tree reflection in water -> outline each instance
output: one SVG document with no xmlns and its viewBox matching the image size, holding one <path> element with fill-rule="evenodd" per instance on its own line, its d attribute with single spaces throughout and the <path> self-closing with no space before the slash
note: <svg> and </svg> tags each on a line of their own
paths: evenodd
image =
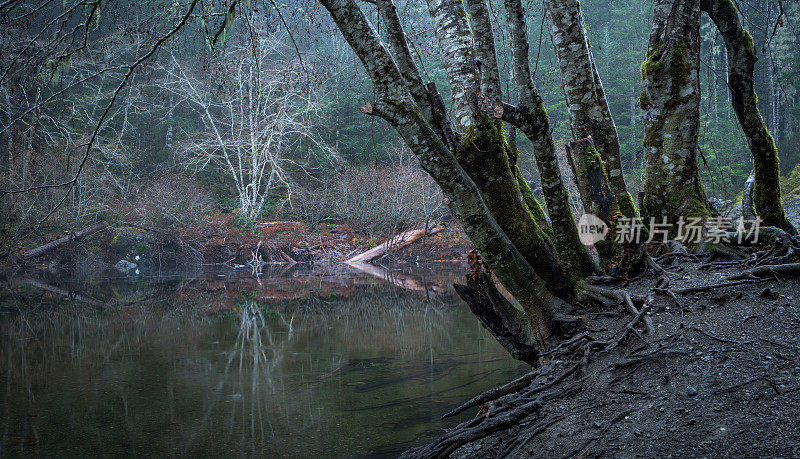
<svg viewBox="0 0 800 459">
<path fill-rule="evenodd" d="M 294 295 L 314 280 L 242 291 L 237 284 L 185 287 L 172 293 L 144 294 L 110 283 L 100 284 L 84 294 L 102 298 L 103 291 L 116 291 L 138 301 L 100 309 L 56 295 L 18 291 L 0 298 L 0 309 L 14 312 L 0 316 L 0 381 L 2 389 L 2 433 L 0 455 L 190 454 L 341 455 L 396 452 L 408 445 L 423 442 L 446 426 L 437 417 L 473 394 L 509 379 L 525 369 L 512 362 L 449 291 L 433 297 L 383 284 L 340 282 L 346 289 L 332 291 L 323 286 L 307 296 Z M 263 299 L 265 293 L 285 299 Z"/>
</svg>

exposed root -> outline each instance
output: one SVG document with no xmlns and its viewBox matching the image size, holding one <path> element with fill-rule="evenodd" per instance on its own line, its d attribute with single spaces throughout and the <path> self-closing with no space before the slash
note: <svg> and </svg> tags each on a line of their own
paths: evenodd
<svg viewBox="0 0 800 459">
<path fill-rule="evenodd" d="M 757 279 L 770 276 L 790 275 L 800 273 L 800 263 L 791 263 L 787 264 L 780 264 L 760 266 L 755 268 L 744 271 L 741 273 L 733 275 L 727 277 L 726 280 L 731 281 L 742 279 Z"/>
<path fill-rule="evenodd" d="M 644 339 L 636 327 L 639 323 L 645 321 L 654 299 L 650 295 L 639 309 L 632 307 L 638 312 L 624 327 L 605 340 L 594 340 L 587 331 L 561 343 L 554 351 L 574 347 L 573 360 L 580 355 L 579 360 L 550 381 L 547 380 L 555 364 L 538 371 L 529 373 L 518 379 L 498 388 L 483 393 L 448 413 L 444 417 L 449 417 L 463 412 L 464 410 L 491 402 L 495 402 L 498 408 L 474 419 L 461 424 L 434 443 L 407 451 L 400 457 L 422 457 L 427 458 L 446 456 L 465 444 L 485 437 L 493 433 L 516 425 L 523 419 L 541 409 L 545 403 L 571 395 L 582 390 L 581 380 L 562 385 L 568 378 L 580 370 L 580 374 L 586 374 L 586 368 L 592 357 L 615 349 L 632 334 Z M 512 451 L 526 445 L 531 437 L 556 421 L 548 421 L 536 426 L 520 441 L 508 446 Z M 628 295 L 623 294 L 623 301 L 633 303 L 633 299 Z"/>
</svg>

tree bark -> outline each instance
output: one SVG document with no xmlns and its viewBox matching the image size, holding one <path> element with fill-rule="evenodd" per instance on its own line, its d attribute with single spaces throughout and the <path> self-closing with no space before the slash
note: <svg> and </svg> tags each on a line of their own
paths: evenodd
<svg viewBox="0 0 800 459">
<path fill-rule="evenodd" d="M 542 183 L 542 189 L 552 225 L 555 246 L 560 260 L 568 274 L 579 278 L 586 277 L 594 271 L 594 264 L 585 246 L 581 243 L 569 203 L 569 196 L 562 178 L 548 117 L 543 101 L 535 87 L 530 73 L 529 50 L 525 20 L 525 14 L 521 0 L 506 0 L 505 4 L 507 13 L 513 58 L 513 74 L 515 85 L 519 93 L 519 107 L 501 103 L 495 105 L 494 116 L 520 129 L 532 143 Z"/>
<path fill-rule="evenodd" d="M 717 27 L 725 42 L 729 66 L 728 76 L 732 106 L 746 137 L 753 159 L 755 175 L 755 185 L 753 191 L 753 202 L 757 215 L 762 218 L 765 225 L 778 227 L 796 235 L 796 229 L 786 218 L 781 195 L 779 158 L 775 142 L 766 126 L 758 109 L 754 85 L 754 72 L 757 59 L 752 37 L 742 26 L 736 7 L 730 0 L 701 0 L 701 6 Z"/>
<path fill-rule="evenodd" d="M 573 172 L 576 177 L 580 195 L 586 212 L 595 215 L 604 221 L 610 228 L 609 232 L 612 236 L 595 244 L 599 255 L 601 268 L 607 272 L 615 258 L 619 257 L 620 247 L 614 241 L 613 236 L 614 232 L 615 214 L 619 212 L 604 163 L 592 140 L 592 136 L 588 138 L 569 143 L 566 148 L 568 159 Z"/>
<path fill-rule="evenodd" d="M 490 113 L 495 103 L 501 100 L 501 90 L 494 38 L 487 0 L 467 0 L 470 16 L 471 27 L 474 38 L 474 45 L 476 60 L 476 69 L 480 86 L 480 92 L 479 105 L 483 113 Z"/>
<path fill-rule="evenodd" d="M 536 338 L 527 322 L 521 317 L 522 312 L 515 308 L 497 289 L 491 279 L 490 275 L 478 269 L 468 275 L 466 285 L 455 284 L 455 289 L 458 294 L 470 308 L 471 312 L 479 319 L 482 324 L 514 358 L 534 366 L 538 364 L 539 356 L 539 349 Z"/>
<path fill-rule="evenodd" d="M 564 86 L 573 134 L 574 141 L 591 137 L 596 148 L 605 164 L 613 193 L 622 214 L 631 217 L 638 216 L 638 212 L 631 196 L 627 190 L 623 175 L 620 153 L 620 144 L 615 124 L 610 112 L 585 29 L 580 2 L 576 0 L 545 0 L 545 7 L 551 27 L 551 33 Z"/>
<path fill-rule="evenodd" d="M 509 157 L 507 145 L 499 123 L 489 119 L 485 114 L 487 102 L 500 97 L 500 89 L 492 28 L 485 0 L 469 0 L 476 44 L 482 47 L 474 52 L 483 62 L 478 80 L 480 85 L 466 86 L 465 97 L 473 100 L 470 114 L 475 124 L 469 126 L 463 134 L 455 151 L 456 159 L 478 188 L 488 209 L 507 236 L 529 263 L 541 266 L 537 270 L 555 293 L 564 294 L 568 287 L 566 273 L 584 276 L 591 273 L 591 261 L 585 248 L 581 245 L 570 212 L 569 222 L 558 228 L 560 232 L 566 234 L 571 228 L 574 232 L 574 241 L 579 247 L 565 243 L 561 244 L 556 233 L 556 244 L 552 244 L 539 226 L 540 217 L 526 203 Z M 587 255 L 582 261 L 588 262 L 588 269 L 582 270 L 574 260 L 581 260 L 573 253 L 577 250 L 583 250 Z M 556 248 L 557 257 L 553 255 L 552 247 Z M 561 260 L 564 270 L 558 265 Z"/>
<path fill-rule="evenodd" d="M 553 314 L 570 309 L 569 305 L 557 297 L 548 289 L 548 285 L 536 272 L 543 272 L 541 265 L 534 270 L 493 218 L 475 184 L 419 112 L 392 57 L 382 43 L 376 32 L 354 0 L 321 0 L 350 46 L 361 60 L 375 87 L 379 100 L 374 103 L 368 103 L 362 108 L 363 112 L 384 118 L 395 128 L 415 155 L 419 158 L 421 165 L 441 187 L 450 207 L 492 271 L 520 304 L 538 341 L 546 340 L 549 335 Z M 438 21 L 451 24 L 453 19 L 442 17 Z M 428 3 L 440 3 L 432 0 Z"/>
<path fill-rule="evenodd" d="M 428 7 L 438 41 L 443 66 L 447 74 L 452 96 L 452 119 L 454 123 L 454 129 L 457 134 L 463 134 L 473 123 L 472 112 L 469 105 L 468 93 L 478 87 L 476 83 L 475 65 L 472 36 L 466 14 L 461 1 L 443 0 L 427 0 Z"/>
<path fill-rule="evenodd" d="M 700 0 L 656 0 L 647 56 L 641 67 L 641 74 L 644 83 L 640 103 L 644 112 L 646 173 L 644 189 L 644 212 L 651 217 L 667 217 L 674 220 L 682 216 L 702 217 L 709 213 L 699 177 L 696 157 L 698 147 L 700 90 L 699 92 Z"/>
</svg>

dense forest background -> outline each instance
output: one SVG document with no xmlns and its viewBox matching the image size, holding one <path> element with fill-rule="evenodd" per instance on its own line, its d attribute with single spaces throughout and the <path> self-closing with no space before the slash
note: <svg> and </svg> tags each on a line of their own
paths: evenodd
<svg viewBox="0 0 800 459">
<path fill-rule="evenodd" d="M 146 5 L 105 2 L 96 12 L 83 5 L 79 15 L 60 2 L 31 3 L 25 15 L 19 9 L 0 11 L 0 130 L 1 206 L 0 245 L 13 250 L 34 241 L 96 221 L 127 222 L 156 227 L 200 226 L 214 213 L 232 214 L 242 229 L 265 217 L 294 218 L 313 224 L 325 221 L 350 221 L 372 234 L 383 234 L 442 217 L 447 212 L 439 192 L 391 128 L 377 117 L 365 117 L 359 110 L 373 89 L 359 61 L 321 9 L 302 0 L 291 0 L 282 4 L 254 2 L 252 8 L 234 9 L 225 16 L 226 28 L 217 29 L 219 15 L 197 15 L 167 41 L 159 42 L 184 13 L 180 3 L 150 2 Z M 621 156 L 631 194 L 641 190 L 643 172 L 640 67 L 646 53 L 652 13 L 650 1 L 594 1 L 583 3 L 589 38 L 622 143 Z M 759 108 L 777 144 L 783 173 L 789 175 L 800 160 L 800 95 L 800 4 L 754 0 L 737 3 L 760 57 L 755 71 Z M 752 157 L 728 99 L 726 49 L 718 33 L 705 15 L 702 19 L 700 172 L 708 195 L 735 202 L 752 167 Z M 558 143 L 572 138 L 559 71 L 540 2 L 529 3 L 535 19 L 528 23 L 535 83 L 543 96 Z M 425 5 L 407 1 L 397 5 L 422 71 L 449 99 L 445 73 L 438 59 L 434 33 Z M 508 30 L 496 29 L 501 81 L 513 98 Z M 538 179 L 530 144 L 520 136 L 520 167 L 536 192 Z M 43 8 L 66 11 L 49 24 L 33 13 Z M 377 13 L 365 5 L 378 29 L 381 25 Z M 130 65 L 152 50 L 156 51 L 132 69 Z M 88 13 L 93 27 L 81 26 Z M 504 15 L 499 5 L 493 14 Z"/>
</svg>

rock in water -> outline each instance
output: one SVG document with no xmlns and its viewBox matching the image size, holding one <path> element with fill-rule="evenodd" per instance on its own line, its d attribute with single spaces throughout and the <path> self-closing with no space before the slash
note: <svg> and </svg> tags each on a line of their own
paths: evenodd
<svg viewBox="0 0 800 459">
<path fill-rule="evenodd" d="M 123 273 L 127 273 L 137 268 L 137 264 L 131 262 L 123 259 L 118 262 L 115 266 L 119 271 Z"/>
</svg>

